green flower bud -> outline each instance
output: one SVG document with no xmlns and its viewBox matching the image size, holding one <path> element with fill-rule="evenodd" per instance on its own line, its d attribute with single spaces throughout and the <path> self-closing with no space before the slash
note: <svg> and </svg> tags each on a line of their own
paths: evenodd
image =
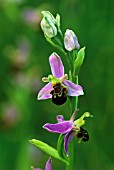
<svg viewBox="0 0 114 170">
<path fill-rule="evenodd" d="M 58 28 L 60 25 L 60 19 L 58 13 L 55 20 L 55 18 L 54 18 L 52 14 L 48 11 L 42 11 L 43 17 L 43 18 L 41 22 L 41 27 L 44 33 L 48 38 L 52 38 L 56 36 L 57 34 Z"/>
</svg>

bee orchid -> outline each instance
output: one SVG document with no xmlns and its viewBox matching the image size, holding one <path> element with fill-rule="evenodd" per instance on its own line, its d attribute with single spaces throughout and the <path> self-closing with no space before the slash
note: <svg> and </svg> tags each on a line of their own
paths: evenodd
<svg viewBox="0 0 114 170">
<path fill-rule="evenodd" d="M 67 74 L 64 74 L 64 67 L 62 63 L 61 59 L 56 53 L 52 53 L 50 57 L 49 56 L 49 61 L 52 73 L 52 75 L 50 75 L 47 77 L 42 78 L 43 83 L 44 82 L 48 82 L 48 84 L 42 88 L 38 94 L 38 100 L 42 100 L 52 98 L 52 102 L 57 105 L 61 105 L 65 103 L 67 99 L 67 96 L 77 96 L 85 94 L 83 92 L 83 91 L 82 87 L 79 85 L 77 85 L 72 82 L 68 80 L 67 81 L 68 77 Z"/>
<path fill-rule="evenodd" d="M 50 157 L 46 163 L 45 170 L 52 170 L 52 161 Z M 42 169 L 38 168 L 31 167 L 32 170 L 40 170 Z"/>
<path fill-rule="evenodd" d="M 67 156 L 69 157 L 68 148 L 68 147 L 74 136 L 78 138 L 80 138 L 80 140 L 85 141 L 85 142 L 89 140 L 89 136 L 87 131 L 82 128 L 81 126 L 85 124 L 85 120 L 84 119 L 85 117 L 89 117 L 91 116 L 90 113 L 86 112 L 78 119 L 74 121 L 76 114 L 76 112 L 79 110 L 75 110 L 70 120 L 64 120 L 64 117 L 62 115 L 58 115 L 57 118 L 58 123 L 54 124 L 47 123 L 42 127 L 45 129 L 50 132 L 54 133 L 65 134 L 64 139 L 64 150 Z"/>
</svg>

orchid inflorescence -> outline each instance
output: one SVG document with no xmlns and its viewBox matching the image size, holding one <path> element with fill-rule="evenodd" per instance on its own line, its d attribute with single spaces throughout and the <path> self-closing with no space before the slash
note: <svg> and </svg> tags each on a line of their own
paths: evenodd
<svg viewBox="0 0 114 170">
<path fill-rule="evenodd" d="M 65 163 L 67 168 L 68 169 L 73 170 L 73 163 L 70 158 L 72 157 L 72 152 L 69 148 L 69 145 L 72 145 L 72 141 L 74 137 L 79 138 L 79 144 L 82 140 L 85 142 L 89 140 L 89 135 L 87 131 L 82 127 L 85 123 L 84 117 L 91 117 L 90 113 L 86 112 L 79 118 L 75 120 L 75 117 L 77 117 L 77 112 L 79 111 L 78 106 L 78 96 L 84 95 L 83 89 L 78 83 L 78 77 L 81 66 L 82 66 L 85 54 L 85 47 L 80 49 L 80 45 L 77 37 L 73 31 L 69 29 L 66 30 L 64 37 L 60 27 L 60 15 L 57 13 L 56 18 L 48 11 L 42 11 L 43 17 L 41 21 L 41 27 L 43 31 L 45 37 L 48 42 L 53 46 L 63 52 L 64 56 L 65 55 L 68 66 L 68 72 L 66 75 L 62 61 L 60 57 L 57 53 L 53 52 L 49 58 L 49 62 L 51 69 L 51 74 L 46 77 L 43 77 L 42 80 L 43 82 L 48 83 L 39 91 L 37 99 L 40 100 L 51 99 L 54 104 L 59 105 L 64 105 L 68 98 L 70 103 L 71 109 L 71 118 L 65 121 L 63 115 L 57 115 L 57 123 L 53 124 L 54 123 L 47 123 L 43 125 L 43 128 L 52 133 L 56 133 L 60 134 L 57 144 L 57 149 L 56 149 L 45 143 L 34 139 L 30 140 L 31 143 L 38 147 L 43 151 L 53 157 Z M 48 161 L 47 161 L 45 169 L 48 170 L 52 170 L 51 163 L 51 159 L 50 157 Z M 32 167 L 33 170 L 41 170 L 38 168 Z"/>
</svg>

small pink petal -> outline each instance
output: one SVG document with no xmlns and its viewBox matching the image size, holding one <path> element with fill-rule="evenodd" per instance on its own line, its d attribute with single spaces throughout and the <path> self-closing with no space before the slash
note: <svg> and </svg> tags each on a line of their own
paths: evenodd
<svg viewBox="0 0 114 170">
<path fill-rule="evenodd" d="M 68 157 L 69 157 L 68 148 L 69 145 L 73 138 L 74 134 L 74 132 L 72 130 L 70 131 L 65 135 L 64 140 L 64 149 Z"/>
<path fill-rule="evenodd" d="M 82 87 L 79 85 L 77 85 L 72 82 L 68 80 L 66 80 L 63 82 L 68 88 L 68 96 L 79 96 L 84 94 Z"/>
<path fill-rule="evenodd" d="M 50 57 L 49 56 L 49 61 L 52 73 L 56 78 L 59 78 L 63 76 L 64 74 L 64 67 L 62 63 L 61 59 L 56 53 L 52 53 Z"/>
<path fill-rule="evenodd" d="M 52 83 L 51 82 L 49 83 L 41 89 L 39 93 L 38 94 L 37 100 L 38 98 L 38 100 L 42 100 L 50 98 L 52 98 L 52 95 L 49 93 L 53 90 Z"/>
<path fill-rule="evenodd" d="M 64 119 L 63 115 L 57 115 L 56 118 L 58 122 L 63 122 L 64 120 Z"/>
<path fill-rule="evenodd" d="M 49 158 L 46 164 L 45 169 L 46 170 L 52 170 L 52 162 L 51 158 Z"/>
</svg>

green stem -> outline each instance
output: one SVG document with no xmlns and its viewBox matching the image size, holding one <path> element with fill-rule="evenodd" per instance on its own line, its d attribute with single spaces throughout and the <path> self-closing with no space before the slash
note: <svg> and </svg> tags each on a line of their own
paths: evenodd
<svg viewBox="0 0 114 170">
<path fill-rule="evenodd" d="M 73 141 L 71 142 L 69 147 L 70 155 L 69 161 L 69 165 L 66 165 L 66 170 L 74 170 L 75 168 L 75 158 L 74 160 L 75 156 L 74 157 L 75 149 L 75 140 L 71 140 Z M 73 114 L 74 110 L 78 108 L 78 96 L 74 97 L 73 97 L 71 101 L 72 111 Z M 77 78 L 73 77 L 73 81 L 77 84 L 78 84 L 78 76 L 75 77 Z"/>
<path fill-rule="evenodd" d="M 74 170 L 75 164 L 74 156 L 75 158 L 74 153 L 74 143 L 75 141 L 73 139 L 69 147 L 70 154 L 69 165 L 66 165 L 66 170 Z"/>
<path fill-rule="evenodd" d="M 74 170 L 75 168 L 75 158 L 74 160 L 75 156 L 74 153 L 75 155 L 75 140 L 72 140 L 72 141 L 69 146 L 69 151 L 70 155 L 69 160 L 69 165 L 66 165 L 66 170 Z M 72 114 L 73 112 L 77 107 L 78 103 L 78 97 L 73 97 L 71 103 L 72 101 L 71 105 L 72 103 Z"/>
<path fill-rule="evenodd" d="M 67 60 L 70 67 L 71 73 L 71 75 L 69 75 L 70 79 L 70 81 L 72 81 L 77 84 L 78 84 L 78 76 L 75 77 L 74 70 L 74 61 L 76 57 L 76 53 L 70 52 L 66 52 L 67 58 L 68 56 Z M 75 140 L 71 140 L 73 141 L 71 142 L 69 148 L 70 156 L 69 161 L 69 165 L 66 165 L 66 170 L 74 170 L 75 166 L 75 158 L 74 160 L 75 156 L 74 157 L 75 149 Z M 72 97 L 71 100 L 70 105 L 71 103 L 71 116 L 72 114 L 74 111 L 74 110 L 78 108 L 78 97 Z M 58 37 L 52 39 L 54 40 L 52 41 L 56 41 L 53 43 L 58 45 L 58 47 L 61 47 L 60 49 L 63 53 L 65 52 L 62 47 L 61 45 L 61 41 L 58 41 L 60 40 L 56 38 Z M 59 33 L 61 37 L 62 40 L 63 38 L 61 32 L 61 30 Z"/>
<path fill-rule="evenodd" d="M 62 32 L 60 28 L 58 28 L 58 32 L 61 38 L 61 40 L 63 40 L 63 36 Z"/>
<path fill-rule="evenodd" d="M 75 109 L 78 109 L 78 96 L 76 96 L 76 104 L 75 102 L 76 106 Z M 78 75 L 76 78 L 76 83 L 78 86 Z"/>
<path fill-rule="evenodd" d="M 70 67 L 70 69 L 73 76 L 73 62 L 72 57 L 70 53 L 71 52 L 67 52 L 67 56 L 69 61 Z M 73 77 L 72 76 L 72 78 L 73 78 Z M 72 80 L 71 79 L 71 81 L 72 81 Z"/>
</svg>

